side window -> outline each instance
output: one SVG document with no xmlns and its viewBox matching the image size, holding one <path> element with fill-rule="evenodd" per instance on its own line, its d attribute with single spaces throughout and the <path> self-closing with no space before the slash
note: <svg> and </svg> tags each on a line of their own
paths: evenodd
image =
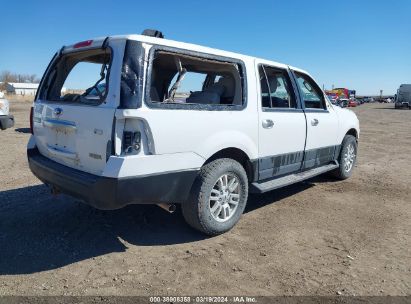
<svg viewBox="0 0 411 304">
<path fill-rule="evenodd" d="M 241 67 L 239 64 L 191 56 L 183 54 L 179 54 L 162 51 L 155 51 L 151 72 L 150 93 L 150 102 L 155 103 L 201 104 L 212 105 L 243 105 L 243 94 L 241 76 Z"/>
<path fill-rule="evenodd" d="M 288 74 L 286 70 L 280 69 L 264 66 L 260 66 L 259 70 L 261 90 L 261 102 L 263 108 L 296 108 L 296 103 L 294 94 Z"/>
<path fill-rule="evenodd" d="M 202 73 L 190 72 L 185 72 L 184 79 L 176 89 L 174 97 L 174 102 L 179 103 L 186 103 L 188 99 L 193 92 L 202 91 L 203 86 L 207 75 Z M 177 73 L 173 78 L 169 85 L 167 92 L 171 91 L 178 78 L 179 74 Z"/>
<path fill-rule="evenodd" d="M 325 100 L 322 91 L 318 86 L 311 78 L 306 75 L 299 73 L 295 73 L 297 80 L 298 85 L 303 96 L 303 101 L 305 105 L 305 108 L 312 109 L 325 109 Z"/>
</svg>

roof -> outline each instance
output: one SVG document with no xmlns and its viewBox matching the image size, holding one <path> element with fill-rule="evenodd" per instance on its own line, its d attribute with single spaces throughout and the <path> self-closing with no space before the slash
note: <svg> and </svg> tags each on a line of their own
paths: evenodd
<svg viewBox="0 0 411 304">
<path fill-rule="evenodd" d="M 16 89 L 37 89 L 39 85 L 38 83 L 19 83 L 9 82 L 9 85 L 13 86 Z"/>
<path fill-rule="evenodd" d="M 200 52 L 223 56 L 227 57 L 231 57 L 246 60 L 257 60 L 268 64 L 270 63 L 277 66 L 287 67 L 289 65 L 281 63 L 265 59 L 228 51 L 207 47 L 195 44 L 181 42 L 162 38 L 158 38 L 149 36 L 141 35 L 127 35 L 125 36 L 112 36 L 113 39 L 119 38 L 123 38 L 145 42 L 152 44 L 156 44 L 178 48 L 193 50 Z M 295 70 L 306 73 L 308 73 L 300 69 L 289 66 Z"/>
<path fill-rule="evenodd" d="M 290 67 L 296 71 L 304 73 L 309 75 L 309 73 L 301 69 L 277 62 L 260 58 L 222 50 L 203 46 L 194 44 L 181 42 L 167 39 L 163 38 L 159 38 L 143 35 L 130 34 L 132 35 L 121 35 L 109 36 L 110 39 L 116 40 L 127 39 L 134 40 L 149 44 L 161 45 L 171 47 L 189 50 L 193 50 L 198 52 L 212 54 L 219 56 L 228 57 L 234 58 L 246 61 L 251 61 L 256 60 L 263 63 L 267 64 L 271 64 L 276 66 L 285 68 Z M 95 45 L 102 44 L 106 37 L 97 37 L 99 38 L 94 38 L 92 44 Z M 69 45 L 64 48 L 69 51 L 73 50 L 73 45 Z"/>
</svg>

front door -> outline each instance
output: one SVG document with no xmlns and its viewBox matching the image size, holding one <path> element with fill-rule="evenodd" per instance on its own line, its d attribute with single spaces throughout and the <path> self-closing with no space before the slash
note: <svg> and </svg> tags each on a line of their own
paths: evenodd
<svg viewBox="0 0 411 304">
<path fill-rule="evenodd" d="M 306 122 L 303 110 L 298 106 L 296 95 L 293 88 L 288 71 L 286 67 L 276 67 L 260 64 L 258 68 L 259 74 L 260 91 L 259 114 L 259 180 L 264 180 L 298 171 L 300 170 L 303 158 L 306 132 Z"/>
<path fill-rule="evenodd" d="M 303 169 L 307 169 L 327 164 L 334 160 L 339 150 L 337 141 L 338 122 L 338 118 L 333 108 L 326 99 L 323 92 L 320 88 L 310 76 L 299 72 L 295 72 L 295 77 L 299 90 L 307 121 L 307 135 L 304 159 Z"/>
</svg>

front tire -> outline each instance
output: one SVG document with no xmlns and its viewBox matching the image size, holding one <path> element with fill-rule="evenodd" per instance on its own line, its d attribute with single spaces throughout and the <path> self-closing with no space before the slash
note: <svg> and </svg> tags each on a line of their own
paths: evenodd
<svg viewBox="0 0 411 304">
<path fill-rule="evenodd" d="M 247 175 L 241 164 L 232 159 L 226 158 L 222 158 L 213 161 L 203 166 L 193 186 L 189 200 L 182 204 L 182 209 L 183 215 L 187 223 L 194 228 L 208 235 L 217 235 L 228 231 L 238 222 L 245 208 L 248 196 L 248 182 Z"/>
<path fill-rule="evenodd" d="M 337 178 L 343 180 L 351 177 L 354 168 L 356 163 L 358 146 L 357 141 L 355 137 L 351 135 L 346 135 L 343 140 L 341 147 L 340 154 L 338 159 L 340 167 L 333 171 L 333 175 Z"/>
</svg>

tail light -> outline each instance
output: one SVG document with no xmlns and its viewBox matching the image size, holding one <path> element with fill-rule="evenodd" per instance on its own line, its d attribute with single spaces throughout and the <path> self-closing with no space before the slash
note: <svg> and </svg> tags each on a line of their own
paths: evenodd
<svg viewBox="0 0 411 304">
<path fill-rule="evenodd" d="M 139 132 L 124 131 L 123 136 L 123 151 L 127 154 L 132 154 L 133 152 L 137 152 L 140 150 L 141 142 L 141 133 Z"/>
<path fill-rule="evenodd" d="M 87 40 L 85 41 L 79 42 L 75 44 L 74 44 L 73 48 L 75 49 L 89 46 L 92 44 L 93 40 Z"/>
<path fill-rule="evenodd" d="M 33 107 L 31 107 L 30 112 L 30 130 L 31 134 L 34 134 L 33 129 Z"/>
</svg>

